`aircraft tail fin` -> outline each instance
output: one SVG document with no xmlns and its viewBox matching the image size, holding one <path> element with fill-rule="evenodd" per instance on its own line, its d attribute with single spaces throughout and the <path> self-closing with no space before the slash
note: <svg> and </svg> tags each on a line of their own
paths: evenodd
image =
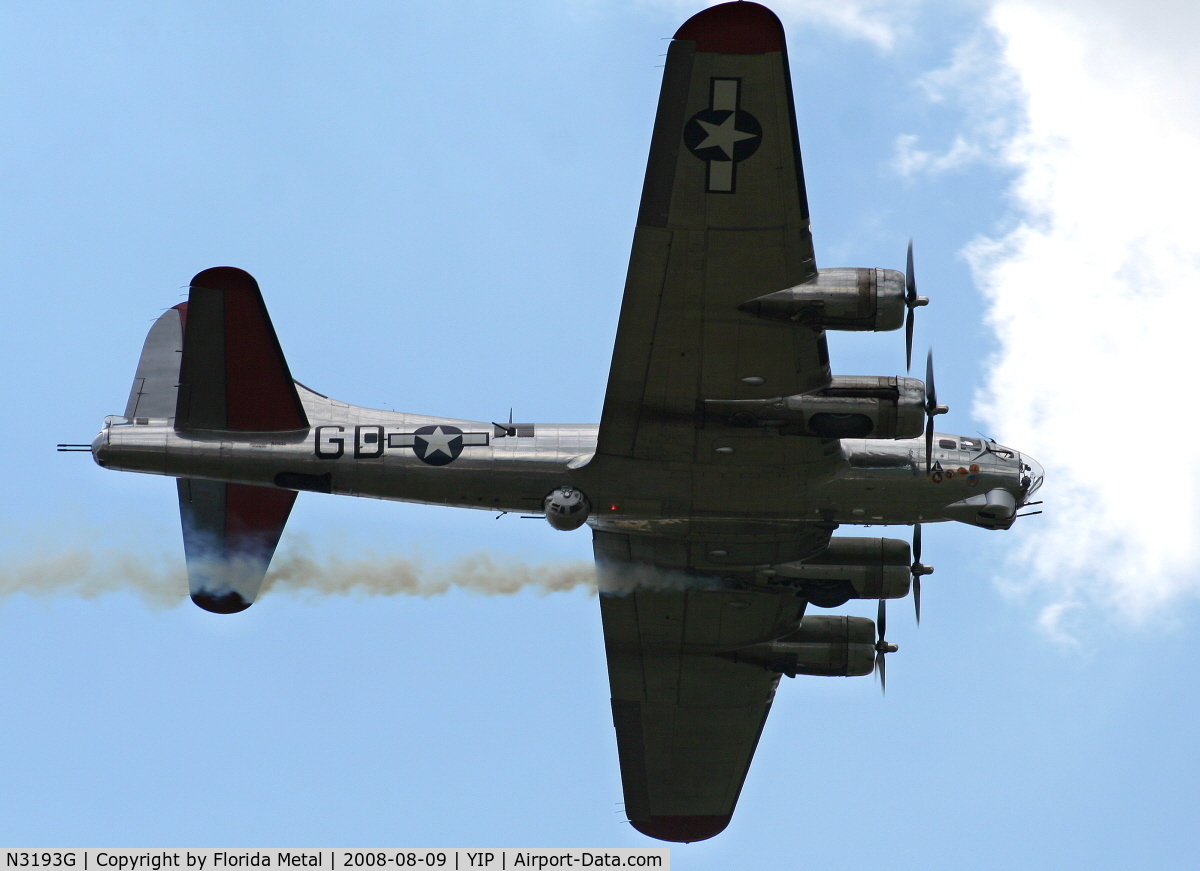
<svg viewBox="0 0 1200 871">
<path fill-rule="evenodd" d="M 247 431 L 254 432 L 292 431 L 308 429 L 308 421 L 255 279 L 242 270 L 231 267 L 216 267 L 202 271 L 192 279 L 187 307 L 182 311 L 182 352 L 179 366 L 175 426 L 179 430 Z"/>
<path fill-rule="evenodd" d="M 203 609 L 216 613 L 236 613 L 249 607 L 256 598 L 297 495 L 295 491 L 290 490 L 181 478 L 177 482 L 191 600 Z"/>
<path fill-rule="evenodd" d="M 176 411 L 180 361 L 183 344 L 183 324 L 188 303 L 181 303 L 163 313 L 152 326 L 146 338 L 124 414 L 125 418 L 174 418 Z"/>
</svg>

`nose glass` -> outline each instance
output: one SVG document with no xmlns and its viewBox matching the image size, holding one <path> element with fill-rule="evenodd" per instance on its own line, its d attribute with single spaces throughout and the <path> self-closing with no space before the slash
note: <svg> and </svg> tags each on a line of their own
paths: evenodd
<svg viewBox="0 0 1200 871">
<path fill-rule="evenodd" d="M 1021 454 L 1022 470 L 1022 484 L 1026 487 L 1024 498 L 1025 502 L 1040 488 L 1044 479 L 1044 470 L 1040 463 L 1028 455 Z"/>
</svg>

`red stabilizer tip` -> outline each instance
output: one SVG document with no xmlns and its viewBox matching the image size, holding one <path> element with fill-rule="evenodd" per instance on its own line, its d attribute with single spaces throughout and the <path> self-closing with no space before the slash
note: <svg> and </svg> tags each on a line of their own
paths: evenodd
<svg viewBox="0 0 1200 871">
<path fill-rule="evenodd" d="M 178 311 L 182 329 L 186 332 L 186 325 L 188 302 L 185 301 L 172 307 L 173 309 Z"/>
<path fill-rule="evenodd" d="M 660 840 L 685 843 L 703 840 L 713 837 L 723 831 L 728 826 L 732 815 L 697 815 L 695 816 L 655 816 L 642 820 L 631 820 L 631 825 L 641 833 Z"/>
<path fill-rule="evenodd" d="M 191 598 L 196 605 L 205 610 L 213 613 L 224 614 L 238 613 L 249 608 L 251 603 L 246 601 L 237 592 L 230 592 L 222 594 L 216 594 L 205 592 L 191 594 Z"/>
<path fill-rule="evenodd" d="M 730 2 L 708 8 L 688 19 L 673 36 L 678 40 L 691 40 L 696 42 L 696 51 L 726 54 L 759 54 L 784 50 L 783 26 L 777 16 L 764 6 L 751 2 Z"/>
<path fill-rule="evenodd" d="M 255 280 L 249 273 L 235 267 L 214 267 L 202 271 L 195 276 L 190 283 L 191 286 L 220 290 L 237 290 L 257 292 L 258 286 Z"/>
</svg>

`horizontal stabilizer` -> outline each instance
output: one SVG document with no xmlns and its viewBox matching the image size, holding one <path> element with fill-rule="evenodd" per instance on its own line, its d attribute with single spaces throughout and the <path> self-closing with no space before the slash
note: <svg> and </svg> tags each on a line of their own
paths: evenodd
<svg viewBox="0 0 1200 871">
<path fill-rule="evenodd" d="M 177 430 L 249 431 L 260 432 L 304 430 L 309 424 L 254 277 L 234 267 L 216 267 L 197 274 L 192 280 L 183 328 L 183 342 L 175 425 Z"/>
<path fill-rule="evenodd" d="M 290 490 L 180 478 L 177 483 L 191 599 L 200 607 L 216 613 L 236 613 L 249 607 L 257 596 L 297 494 Z"/>
<path fill-rule="evenodd" d="M 175 416 L 183 336 L 183 322 L 186 316 L 187 303 L 180 303 L 162 314 L 151 327 L 145 341 L 124 415 L 127 419 L 144 418 L 171 418 Z"/>
</svg>

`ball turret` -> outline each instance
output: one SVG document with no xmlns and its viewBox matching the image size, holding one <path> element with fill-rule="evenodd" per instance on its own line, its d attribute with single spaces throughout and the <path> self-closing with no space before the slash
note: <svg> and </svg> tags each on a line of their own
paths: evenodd
<svg viewBox="0 0 1200 871">
<path fill-rule="evenodd" d="M 577 529 L 583 525 L 590 513 L 590 502 L 581 491 L 570 487 L 560 487 L 549 494 L 544 501 L 545 517 L 553 528 L 563 531 L 569 531 Z"/>
</svg>

